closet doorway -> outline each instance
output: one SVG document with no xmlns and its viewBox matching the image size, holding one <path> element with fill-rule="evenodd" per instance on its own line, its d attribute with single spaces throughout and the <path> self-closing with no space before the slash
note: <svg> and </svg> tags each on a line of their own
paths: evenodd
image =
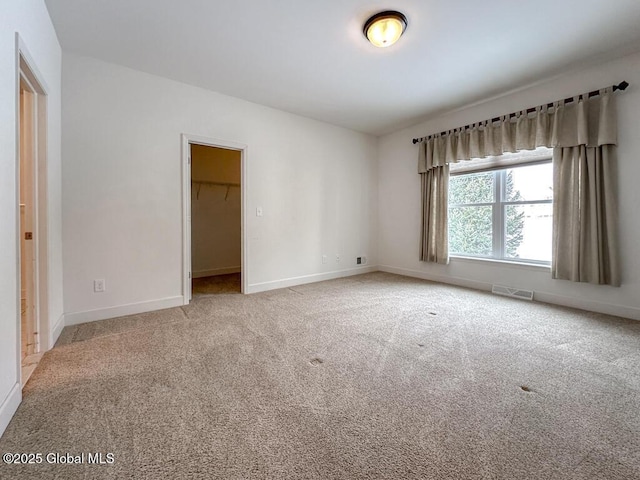
<svg viewBox="0 0 640 480">
<path fill-rule="evenodd" d="M 192 140 L 187 142 L 188 164 L 189 189 L 187 217 L 188 242 L 189 258 L 187 259 L 190 273 L 189 298 L 206 295 L 242 293 L 244 289 L 243 252 L 243 197 L 242 178 L 244 149 Z"/>
</svg>

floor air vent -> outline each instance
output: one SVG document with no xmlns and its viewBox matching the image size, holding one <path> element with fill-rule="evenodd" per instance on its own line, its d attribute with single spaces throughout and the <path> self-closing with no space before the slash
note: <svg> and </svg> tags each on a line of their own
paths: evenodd
<svg viewBox="0 0 640 480">
<path fill-rule="evenodd" d="M 492 289 L 492 293 L 506 296 L 518 298 L 531 301 L 533 298 L 533 291 L 514 288 L 498 285 L 493 284 Z"/>
</svg>

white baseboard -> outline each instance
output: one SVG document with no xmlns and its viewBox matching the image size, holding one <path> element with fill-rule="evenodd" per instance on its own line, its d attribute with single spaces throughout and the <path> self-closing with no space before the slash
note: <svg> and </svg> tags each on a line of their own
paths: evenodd
<svg viewBox="0 0 640 480">
<path fill-rule="evenodd" d="M 568 307 L 636 320 L 640 320 L 640 309 L 633 307 L 605 303 L 582 298 L 561 295 L 534 290 L 534 301 Z M 492 287 L 492 283 L 482 282 L 456 277 L 429 274 L 425 272 L 382 265 L 378 269 L 381 271 L 448 284 L 485 291 L 491 291 Z"/>
<path fill-rule="evenodd" d="M 51 330 L 50 337 L 50 342 L 49 344 L 52 349 L 63 330 L 65 324 L 65 316 L 61 315 Z"/>
<path fill-rule="evenodd" d="M 183 296 L 176 296 L 163 299 L 137 303 L 99 309 L 87 311 L 70 313 L 64 315 L 64 325 L 66 326 L 107 319 L 165 309 L 184 305 L 184 300 Z"/>
<path fill-rule="evenodd" d="M 236 273 L 241 273 L 241 266 L 234 266 L 232 267 L 227 267 L 208 270 L 194 271 L 192 274 L 192 278 L 201 278 L 211 276 L 222 275 Z"/>
<path fill-rule="evenodd" d="M 534 291 L 534 300 L 546 303 L 606 314 L 636 320 L 640 320 L 640 309 L 634 307 L 630 307 L 605 303 L 582 298 L 569 297 L 546 292 Z"/>
<path fill-rule="evenodd" d="M 478 290 L 491 291 L 492 287 L 491 283 L 476 281 L 459 277 L 436 275 L 421 271 L 394 267 L 386 265 L 380 265 L 377 270 L 381 271 L 416 278 L 442 283 L 454 285 Z"/>
<path fill-rule="evenodd" d="M 17 382 L 13 387 L 0 407 L 0 437 L 1 437 L 19 406 L 22 399 L 22 392 L 20 382 Z"/>
<path fill-rule="evenodd" d="M 377 271 L 378 266 L 367 266 L 349 269 L 309 275 L 289 278 L 273 281 L 258 283 L 249 285 L 247 293 L 257 293 L 282 288 L 334 279 Z"/>
</svg>

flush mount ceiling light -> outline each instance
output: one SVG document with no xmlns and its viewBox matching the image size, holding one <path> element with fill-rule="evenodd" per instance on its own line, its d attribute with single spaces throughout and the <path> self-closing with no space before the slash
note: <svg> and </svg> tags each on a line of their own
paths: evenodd
<svg viewBox="0 0 640 480">
<path fill-rule="evenodd" d="M 407 18 L 402 13 L 395 11 L 384 11 L 372 16 L 365 22 L 363 31 L 368 40 L 374 45 L 378 47 L 387 47 L 395 43 L 401 36 L 404 32 L 407 26 Z"/>
</svg>

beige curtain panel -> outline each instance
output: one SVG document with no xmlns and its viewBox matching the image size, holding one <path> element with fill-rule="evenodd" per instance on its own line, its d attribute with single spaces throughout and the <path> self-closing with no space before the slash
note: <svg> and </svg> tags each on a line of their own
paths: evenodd
<svg viewBox="0 0 640 480">
<path fill-rule="evenodd" d="M 421 175 L 422 209 L 422 219 L 420 257 L 421 261 L 447 264 L 449 260 L 448 249 L 448 198 L 449 166 L 445 165 L 433 168 Z"/>
<path fill-rule="evenodd" d="M 555 102 L 551 108 L 544 106 L 538 107 L 534 113 L 527 114 L 526 109 L 511 119 L 506 115 L 498 122 L 485 121 L 475 124 L 469 129 L 454 129 L 444 134 L 438 134 L 426 140 L 420 146 L 419 164 L 418 173 L 424 173 L 431 168 L 470 159 L 501 155 L 509 152 L 514 153 L 520 150 L 532 150 L 538 147 L 571 147 L 581 145 L 592 147 L 617 143 L 617 129 L 614 96 L 611 88 L 600 90 L 600 96 L 589 99 L 575 98 L 573 102 L 565 105 L 564 101 Z"/>
<path fill-rule="evenodd" d="M 554 149 L 553 255 L 552 260 L 552 278 L 616 286 L 620 285 L 620 276 L 616 234 L 617 230 L 616 171 L 615 145 L 603 145 L 595 147 L 580 146 Z"/>
<path fill-rule="evenodd" d="M 486 121 L 430 137 L 420 144 L 418 172 L 423 176 L 423 221 L 421 260 L 448 263 L 441 257 L 449 252 L 434 256 L 422 254 L 436 251 L 436 247 L 424 248 L 433 240 L 446 234 L 447 222 L 447 197 L 443 195 L 427 198 L 426 193 L 434 191 L 447 192 L 439 175 L 424 176 L 433 169 L 461 161 L 500 155 L 521 150 L 531 150 L 542 146 L 554 148 L 554 222 L 552 278 L 601 284 L 620 285 L 620 279 L 617 255 L 616 225 L 615 146 L 617 142 L 617 129 L 615 99 L 612 88 L 601 89 L 598 96 L 591 98 L 586 95 L 575 97 L 573 102 L 558 101 L 551 106 L 539 106 L 534 113 L 521 112 L 514 117 L 504 116 L 499 122 Z M 432 218 L 425 222 L 425 212 L 436 212 Z M 428 189 L 424 182 L 432 182 Z"/>
</svg>

